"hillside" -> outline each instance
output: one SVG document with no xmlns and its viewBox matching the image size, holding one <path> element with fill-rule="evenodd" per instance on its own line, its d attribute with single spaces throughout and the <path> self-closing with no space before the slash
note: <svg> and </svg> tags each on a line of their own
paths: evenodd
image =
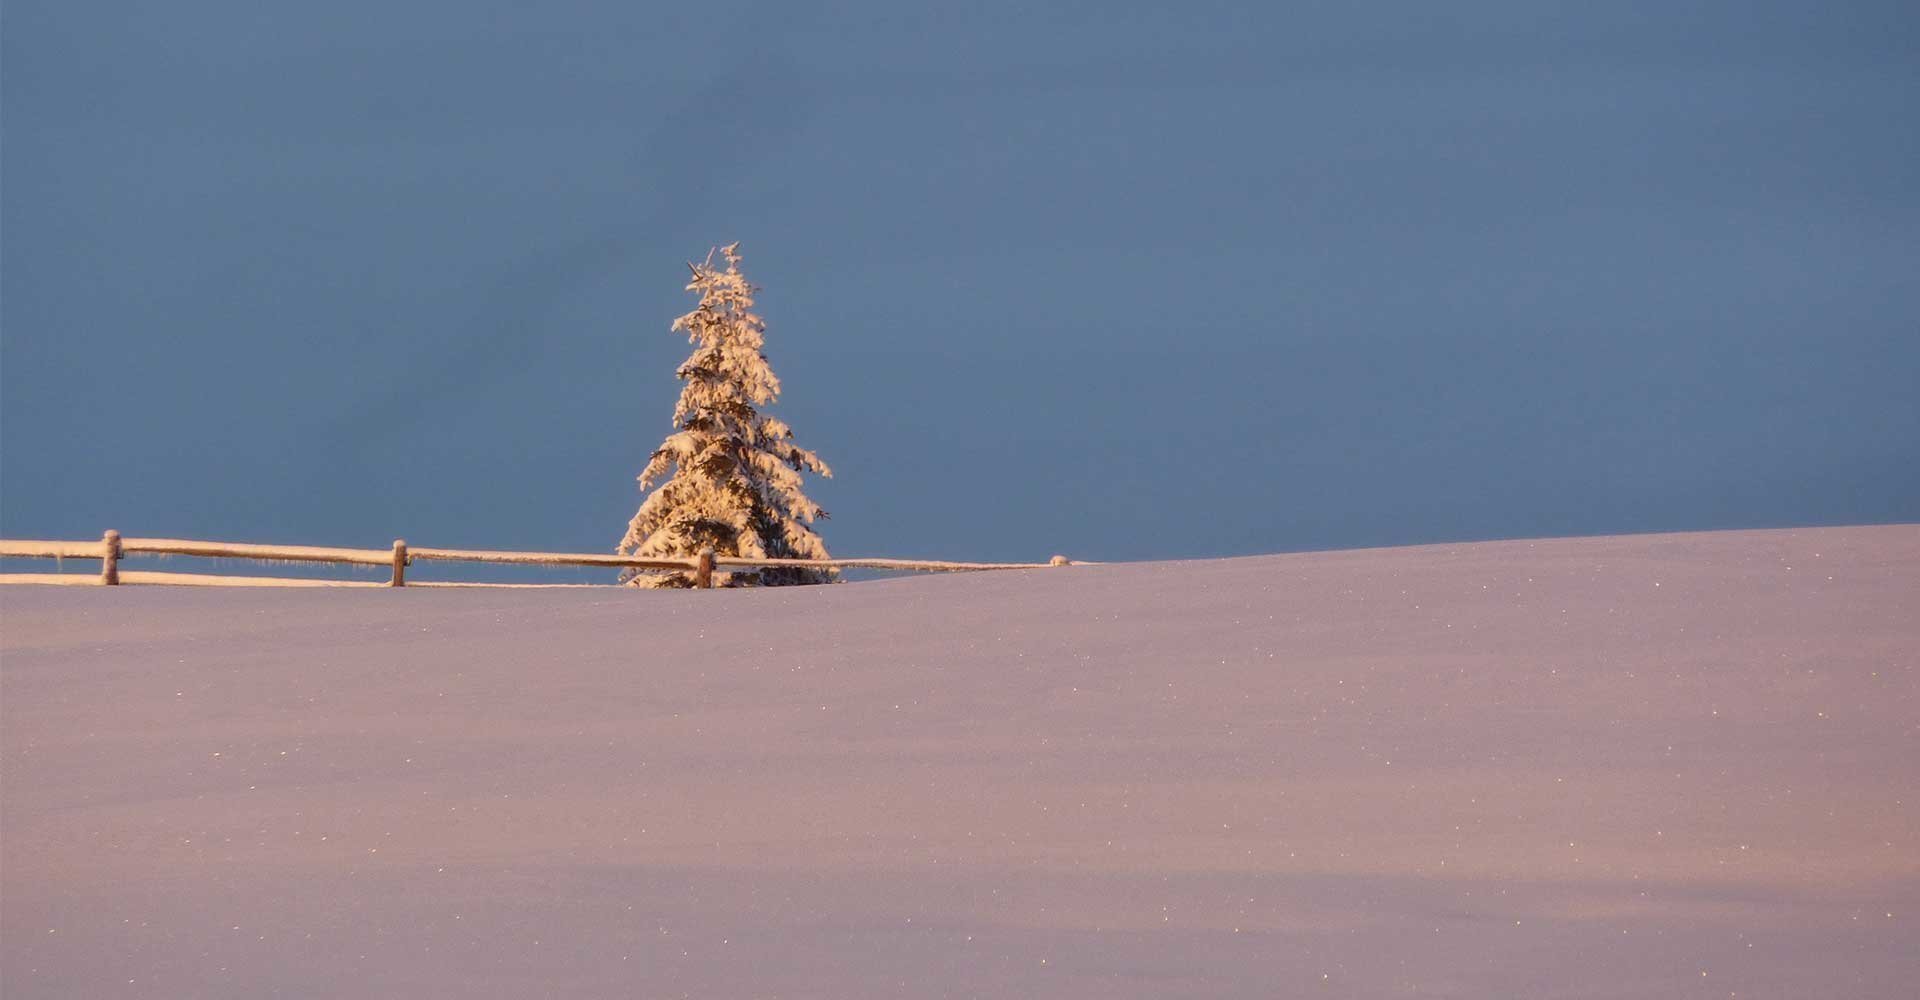
<svg viewBox="0 0 1920 1000">
<path fill-rule="evenodd" d="M 1372 997 L 1907 997 L 1920 965 L 1920 526 L 1889 526 L 1487 543 L 910 579 L 780 591 L 0 589 L 0 991 L 10 1000 L 47 997 Z"/>
</svg>

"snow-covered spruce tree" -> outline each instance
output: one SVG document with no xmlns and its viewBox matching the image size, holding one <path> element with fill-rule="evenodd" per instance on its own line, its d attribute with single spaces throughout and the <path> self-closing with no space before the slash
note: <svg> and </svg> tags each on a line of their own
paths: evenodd
<svg viewBox="0 0 1920 1000">
<path fill-rule="evenodd" d="M 639 480 L 642 491 L 661 483 L 641 504 L 617 550 L 622 554 L 691 558 L 710 545 L 720 556 L 825 559 L 828 550 L 810 524 L 828 514 L 802 493 L 802 471 L 831 477 L 829 467 L 812 452 L 794 445 L 788 425 L 757 410 L 777 399 L 781 386 L 763 354 L 765 321 L 752 311 L 754 291 L 739 269 L 738 243 L 711 251 L 703 264 L 689 264 L 693 276 L 686 288 L 701 295 L 697 309 L 675 320 L 671 329 L 685 332 L 695 349 L 675 373 L 685 384 L 673 414 L 675 430 L 652 455 Z M 831 582 L 832 572 L 781 567 L 713 574 L 713 586 L 773 586 Z M 628 571 L 623 579 L 637 586 L 686 589 L 694 584 L 690 572 Z M 714 265 L 715 253 L 725 261 L 724 271 Z"/>
</svg>

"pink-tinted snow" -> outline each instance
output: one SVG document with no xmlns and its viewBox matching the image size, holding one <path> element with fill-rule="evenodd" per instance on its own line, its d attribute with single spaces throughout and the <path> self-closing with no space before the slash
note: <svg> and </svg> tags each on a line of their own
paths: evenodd
<svg viewBox="0 0 1920 1000">
<path fill-rule="evenodd" d="M 1487 543 L 1180 563 L 1080 567 L 756 592 L 262 590 L 5 588 L 0 689 L 0 988 L 8 999 L 123 997 L 1913 997 L 1920 958 L 1920 526 Z"/>
</svg>

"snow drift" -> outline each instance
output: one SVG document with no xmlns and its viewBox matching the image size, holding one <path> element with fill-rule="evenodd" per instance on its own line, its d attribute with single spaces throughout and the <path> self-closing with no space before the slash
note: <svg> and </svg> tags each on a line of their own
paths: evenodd
<svg viewBox="0 0 1920 1000">
<path fill-rule="evenodd" d="M 1920 976 L 1920 702 L 1920 527 L 1893 526 L 1495 543 L 1035 571 L 742 592 L 97 589 L 6 587 L 0 699 L 0 971 L 6 997 L 642 997 L 1907 996 Z"/>
</svg>

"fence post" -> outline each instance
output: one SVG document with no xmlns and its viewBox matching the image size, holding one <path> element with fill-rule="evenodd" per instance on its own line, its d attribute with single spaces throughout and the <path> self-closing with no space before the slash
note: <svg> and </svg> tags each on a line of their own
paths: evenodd
<svg viewBox="0 0 1920 1000">
<path fill-rule="evenodd" d="M 104 550 L 100 581 L 104 585 L 116 585 L 120 584 L 118 566 L 118 562 L 121 556 L 121 536 L 118 531 L 110 529 L 104 533 L 102 541 Z"/>
<path fill-rule="evenodd" d="M 407 545 L 404 539 L 397 539 L 393 542 L 392 551 L 392 570 L 391 587 L 405 587 L 405 569 L 408 560 Z"/>
<path fill-rule="evenodd" d="M 711 589 L 716 556 L 714 548 L 710 546 L 705 548 L 700 552 L 696 565 L 694 581 L 695 587 L 699 589 Z"/>
</svg>

